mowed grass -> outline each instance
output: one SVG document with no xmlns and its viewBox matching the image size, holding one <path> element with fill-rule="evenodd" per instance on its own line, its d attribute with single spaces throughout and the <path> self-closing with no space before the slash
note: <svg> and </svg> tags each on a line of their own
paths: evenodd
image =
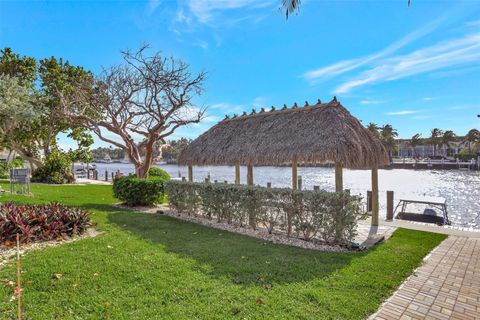
<svg viewBox="0 0 480 320">
<path fill-rule="evenodd" d="M 115 202 L 110 186 L 62 186 L 32 185 L 33 196 L 0 195 L 0 202 L 11 201 L 30 203 L 56 201 L 89 209 L 98 229 L 104 232 L 101 236 L 29 253 L 22 260 L 22 306 L 24 319 L 276 319 L 363 319 L 375 311 L 379 306 L 421 262 L 424 256 L 446 237 L 442 235 L 400 229 L 386 242 L 367 252 L 337 253 L 326 253 L 273 244 L 255 239 L 205 227 L 159 215 L 153 215 L 115 208 L 110 205 Z M 5 282 L 16 279 L 15 263 L 0 268 L 0 319 L 12 319 L 16 317 L 16 301 L 10 302 L 13 291 Z M 64 275 L 59 280 L 53 275 L 58 273 Z"/>
</svg>

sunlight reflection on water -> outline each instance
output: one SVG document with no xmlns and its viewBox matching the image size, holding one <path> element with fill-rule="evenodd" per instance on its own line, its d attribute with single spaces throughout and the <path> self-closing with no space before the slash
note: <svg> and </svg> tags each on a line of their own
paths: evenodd
<svg viewBox="0 0 480 320">
<path fill-rule="evenodd" d="M 394 191 L 395 205 L 400 198 L 441 197 L 446 198 L 450 220 L 454 225 L 466 227 L 480 228 L 480 171 L 436 170 L 419 170 L 396 169 L 392 170 L 379 170 L 380 214 L 385 216 L 386 190 Z M 297 172 L 303 178 L 303 188 L 312 190 L 314 185 L 319 185 L 322 190 L 334 191 L 334 168 L 300 167 Z M 271 182 L 273 187 L 291 187 L 291 169 L 287 167 L 254 167 L 254 182 L 259 185 L 266 186 L 267 182 Z M 352 194 L 360 194 L 366 198 L 366 192 L 370 187 L 370 170 L 344 170 L 344 188 L 351 190 Z M 234 168 L 229 166 L 206 166 L 193 168 L 194 181 L 203 181 L 210 173 L 211 181 L 217 180 L 221 182 L 226 180 L 230 183 L 234 181 Z M 133 172 L 133 166 L 129 164 L 96 164 L 100 175 L 108 168 L 109 172 L 119 170 L 124 173 Z M 174 165 L 159 165 L 173 177 L 179 177 L 179 171 L 182 176 L 187 176 L 187 168 Z M 246 184 L 246 167 L 241 167 L 241 182 Z"/>
</svg>

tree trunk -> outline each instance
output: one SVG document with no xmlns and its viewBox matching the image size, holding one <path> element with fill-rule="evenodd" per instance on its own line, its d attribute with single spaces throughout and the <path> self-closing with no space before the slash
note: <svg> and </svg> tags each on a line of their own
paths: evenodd
<svg viewBox="0 0 480 320">
<path fill-rule="evenodd" d="M 151 166 L 144 163 L 143 163 L 140 165 L 135 167 L 136 176 L 139 178 L 146 178 L 148 174 L 148 171 L 150 167 Z"/>
<path fill-rule="evenodd" d="M 31 169 L 32 171 L 39 167 L 43 166 L 43 162 L 31 156 L 26 152 L 20 148 L 13 148 L 15 152 L 17 152 L 20 156 L 21 158 L 30 163 Z"/>
</svg>

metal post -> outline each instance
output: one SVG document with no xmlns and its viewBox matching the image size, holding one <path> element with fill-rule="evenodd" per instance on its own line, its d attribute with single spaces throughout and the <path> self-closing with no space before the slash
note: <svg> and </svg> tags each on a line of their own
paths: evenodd
<svg viewBox="0 0 480 320">
<path fill-rule="evenodd" d="M 302 184 L 303 186 L 302 180 L 302 176 L 298 176 L 298 180 L 297 184 L 298 186 L 298 190 L 302 190 Z"/>
<path fill-rule="evenodd" d="M 105 181 L 108 181 L 108 170 L 105 170 Z"/>
</svg>

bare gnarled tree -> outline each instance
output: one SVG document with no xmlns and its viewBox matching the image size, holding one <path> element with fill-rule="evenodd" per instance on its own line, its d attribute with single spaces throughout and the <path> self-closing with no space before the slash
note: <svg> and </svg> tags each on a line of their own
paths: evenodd
<svg viewBox="0 0 480 320">
<path fill-rule="evenodd" d="M 62 102 L 69 117 L 81 121 L 102 140 L 123 149 L 134 165 L 137 177 L 146 177 L 150 166 L 160 157 L 154 158 L 154 152 L 159 140 L 165 144 L 165 139 L 180 127 L 199 122 L 203 117 L 205 109 L 197 107 L 193 104 L 192 97 L 202 94 L 204 81 L 206 76 L 205 71 L 194 75 L 190 72 L 188 63 L 172 58 L 164 58 L 159 51 L 151 56 L 147 56 L 148 46 L 144 46 L 135 52 L 128 51 L 122 52 L 124 63 L 107 69 L 97 78 L 93 87 L 88 82 L 72 84 L 77 88 L 67 96 L 59 92 Z"/>
</svg>

